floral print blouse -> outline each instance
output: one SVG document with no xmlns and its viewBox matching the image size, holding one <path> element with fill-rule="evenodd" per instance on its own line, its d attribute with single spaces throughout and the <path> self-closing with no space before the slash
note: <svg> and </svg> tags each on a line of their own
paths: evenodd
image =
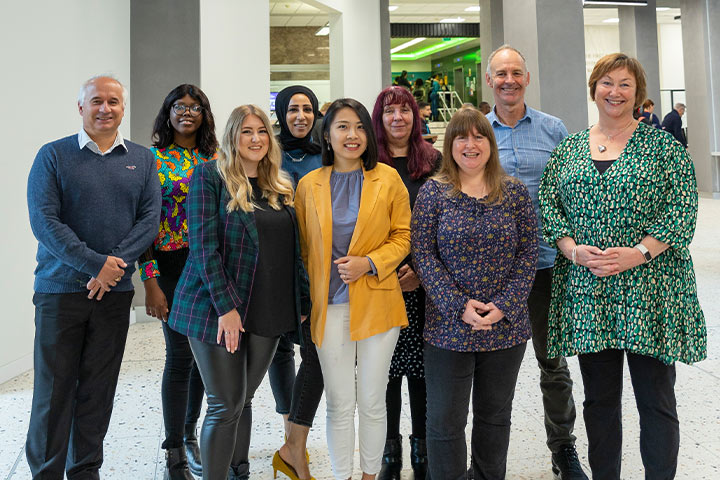
<svg viewBox="0 0 720 480">
<path fill-rule="evenodd" d="M 617 160 L 601 175 L 594 165 L 589 148 L 589 129 L 567 137 L 553 152 L 541 181 L 539 195 L 546 241 L 555 246 L 559 238 L 570 237 L 578 244 L 594 245 L 602 249 L 613 247 L 632 247 L 648 235 L 669 245 L 668 249 L 649 262 L 613 276 L 599 278 L 585 267 L 573 264 L 559 252 L 555 264 L 549 320 L 548 356 L 581 354 L 610 349 L 621 349 L 656 358 L 668 364 L 676 361 L 695 362 L 706 358 L 707 338 L 704 316 L 697 299 L 695 278 L 688 246 L 693 238 L 697 214 L 698 196 L 693 165 L 686 150 L 668 133 L 640 123 Z"/>
<path fill-rule="evenodd" d="M 196 148 L 190 150 L 172 144 L 165 148 L 150 148 L 157 160 L 158 176 L 161 184 L 162 198 L 162 205 L 159 232 L 153 244 L 154 249 L 161 251 L 173 251 L 188 247 L 187 230 L 187 219 L 185 207 L 185 200 L 188 192 L 190 180 L 195 167 L 199 164 L 215 159 L 217 155 L 205 156 Z M 160 275 L 155 259 L 140 264 L 141 277 L 143 281 Z"/>
<path fill-rule="evenodd" d="M 527 299 L 534 278 L 538 252 L 537 219 L 526 187 L 516 179 L 507 176 L 504 186 L 504 199 L 497 204 L 490 204 L 462 193 L 450 195 L 450 185 L 430 179 L 421 187 L 413 210 L 411 228 L 412 250 L 417 272 L 426 291 L 426 323 L 424 333 L 424 340 L 436 347 L 459 352 L 479 352 L 505 349 L 525 342 L 530 338 Z M 475 331 L 461 319 L 469 298 L 485 303 L 492 302 L 506 315 L 489 331 Z"/>
</svg>

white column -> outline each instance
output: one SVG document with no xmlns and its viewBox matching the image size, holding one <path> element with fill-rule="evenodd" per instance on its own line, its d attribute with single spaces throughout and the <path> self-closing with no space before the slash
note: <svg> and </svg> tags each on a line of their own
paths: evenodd
<svg viewBox="0 0 720 480">
<path fill-rule="evenodd" d="M 200 0 L 200 69 L 201 87 L 209 98 L 215 116 L 218 138 L 222 135 L 229 115 L 234 108 L 243 104 L 256 104 L 269 114 L 270 64 L 269 0 Z"/>
<path fill-rule="evenodd" d="M 333 99 L 344 97 L 352 97 L 364 104 L 371 112 L 376 98 L 383 87 L 383 56 L 390 53 L 382 50 L 382 24 L 381 7 L 387 8 L 387 2 L 380 0 L 308 0 L 305 2 L 329 12 L 330 18 L 330 88 Z"/>
<path fill-rule="evenodd" d="M 716 0 L 681 0 L 681 12 L 683 51 L 686 94 L 688 138 L 689 151 L 695 166 L 699 190 L 720 197 L 720 158 L 711 156 L 711 152 L 720 152 L 720 33 L 717 28 L 720 23 L 720 3 Z"/>
<path fill-rule="evenodd" d="M 503 20 L 503 0 L 479 0 L 480 12 L 480 31 L 481 53 L 481 62 L 482 71 L 477 72 L 478 77 L 478 81 L 481 85 L 481 94 L 482 100 L 487 102 L 492 106 L 494 103 L 492 88 L 488 86 L 484 76 L 490 54 L 504 43 Z"/>
<path fill-rule="evenodd" d="M 656 114 L 664 110 L 661 108 L 658 42 L 657 27 L 656 0 L 648 0 L 648 5 L 643 7 L 622 6 L 618 8 L 619 16 L 619 32 L 620 48 L 622 52 L 638 59 L 643 66 L 647 76 L 647 97 L 654 101 Z"/>
</svg>

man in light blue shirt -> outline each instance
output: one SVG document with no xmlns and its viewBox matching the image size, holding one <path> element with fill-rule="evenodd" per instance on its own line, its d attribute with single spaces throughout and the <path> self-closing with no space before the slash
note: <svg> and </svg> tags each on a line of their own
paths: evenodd
<svg viewBox="0 0 720 480">
<path fill-rule="evenodd" d="M 491 54 L 487 63 L 486 82 L 493 90 L 495 107 L 487 116 L 495 133 L 501 163 L 506 172 L 524 182 L 528 189 L 541 227 L 538 193 L 541 176 L 554 148 L 569 133 L 560 119 L 530 108 L 525 104 L 524 93 L 530 79 L 524 58 L 520 52 L 506 44 Z M 576 415 L 572 389 L 572 382 L 565 358 L 547 358 L 547 343 L 548 313 L 551 295 L 551 282 L 556 250 L 542 240 L 542 228 L 539 228 L 539 255 L 535 280 L 528 301 L 534 350 L 541 372 L 540 386 L 542 393 L 548 446 L 552 453 L 552 470 L 560 480 L 587 480 L 579 461 L 575 448 L 575 437 L 572 433 Z"/>
</svg>

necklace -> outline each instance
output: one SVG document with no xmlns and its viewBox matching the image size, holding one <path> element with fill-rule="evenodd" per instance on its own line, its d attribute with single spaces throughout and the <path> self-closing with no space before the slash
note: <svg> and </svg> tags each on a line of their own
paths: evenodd
<svg viewBox="0 0 720 480">
<path fill-rule="evenodd" d="M 290 159 L 295 163 L 303 161 L 307 154 L 308 153 L 303 154 L 301 157 L 297 158 L 296 158 L 292 156 L 287 152 L 285 152 Z"/>
<path fill-rule="evenodd" d="M 625 131 L 634 121 L 633 118 L 628 124 L 619 131 L 613 135 L 607 135 L 598 124 L 598 128 L 601 133 L 606 136 L 607 141 L 604 143 L 609 143 L 616 137 Z M 607 150 L 607 146 L 603 144 L 598 144 L 597 147 L 599 153 L 603 153 Z"/>
</svg>

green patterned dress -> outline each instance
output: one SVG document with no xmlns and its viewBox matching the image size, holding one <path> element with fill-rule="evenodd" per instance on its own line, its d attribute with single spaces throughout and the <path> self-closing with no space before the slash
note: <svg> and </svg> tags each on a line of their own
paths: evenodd
<svg viewBox="0 0 720 480">
<path fill-rule="evenodd" d="M 549 317 L 548 356 L 568 356 L 611 349 L 621 349 L 656 358 L 667 364 L 677 361 L 690 363 L 702 360 L 707 356 L 707 337 L 704 316 L 697 299 L 695 275 L 688 247 L 694 234 L 697 214 L 698 195 L 693 164 L 685 149 L 668 133 L 640 123 L 615 163 L 601 176 L 592 161 L 589 146 L 589 129 L 570 135 L 555 149 L 543 174 L 539 192 L 545 238 L 553 247 L 563 237 L 571 237 L 579 244 L 593 245 L 603 249 L 611 247 L 633 247 L 649 234 L 671 247 L 651 261 L 614 276 L 599 278 L 585 267 L 573 264 L 559 252 L 555 264 Z"/>
</svg>

